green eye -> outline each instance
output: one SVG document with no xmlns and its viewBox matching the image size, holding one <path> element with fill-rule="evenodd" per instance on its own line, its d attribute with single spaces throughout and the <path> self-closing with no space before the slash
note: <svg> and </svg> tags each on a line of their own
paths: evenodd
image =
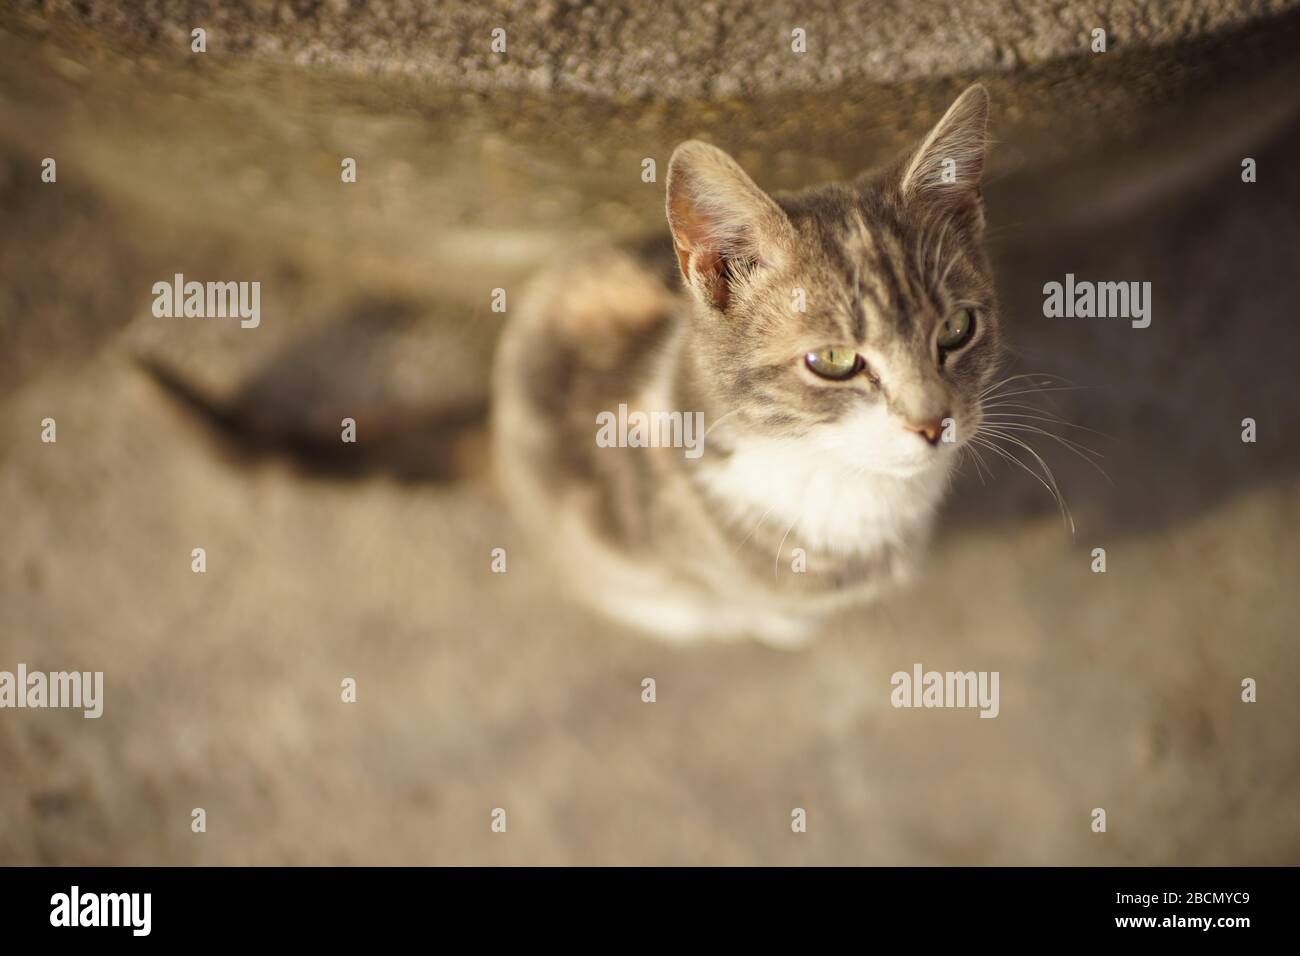
<svg viewBox="0 0 1300 956">
<path fill-rule="evenodd" d="M 861 370 L 863 366 L 863 359 L 852 349 L 840 347 L 828 347 L 814 352 L 810 352 L 805 355 L 805 363 L 810 370 L 821 377 L 832 380 L 846 380 Z"/>
<path fill-rule="evenodd" d="M 966 344 L 971 338 L 975 329 L 975 315 L 972 309 L 961 309 L 944 320 L 939 329 L 937 340 L 938 347 L 942 350 L 954 350 Z"/>
</svg>

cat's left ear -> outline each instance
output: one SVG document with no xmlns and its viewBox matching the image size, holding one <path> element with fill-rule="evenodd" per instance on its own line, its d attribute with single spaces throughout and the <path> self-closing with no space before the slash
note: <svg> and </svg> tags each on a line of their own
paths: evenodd
<svg viewBox="0 0 1300 956">
<path fill-rule="evenodd" d="M 982 85 L 976 84 L 969 87 L 959 96 L 905 164 L 899 186 L 906 202 L 925 202 L 940 211 L 971 220 L 976 227 L 984 225 L 980 184 L 984 169 L 987 141 L 988 94 Z"/>
</svg>

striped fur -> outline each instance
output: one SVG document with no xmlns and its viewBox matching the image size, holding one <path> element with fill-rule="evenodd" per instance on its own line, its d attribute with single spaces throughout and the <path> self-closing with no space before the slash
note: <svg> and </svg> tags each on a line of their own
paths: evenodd
<svg viewBox="0 0 1300 956">
<path fill-rule="evenodd" d="M 915 152 L 850 183 L 817 187 L 792 195 L 768 196 L 723 151 L 699 142 L 682 144 L 669 166 L 667 213 L 685 294 L 673 296 L 648 268 L 622 253 L 601 251 L 579 255 L 536 280 L 505 334 L 496 367 L 494 440 L 499 477 L 520 518 L 546 543 L 580 596 L 612 615 L 669 638 L 757 636 L 777 644 L 797 643 L 814 633 L 819 617 L 883 593 L 912 576 L 947 485 L 956 450 L 980 423 L 979 397 L 1001 358 L 993 282 L 981 244 L 983 221 L 979 192 L 987 96 L 976 86 L 962 96 Z M 691 461 L 679 449 L 598 447 L 595 417 L 622 404 L 634 409 L 703 412 L 708 429 L 703 456 Z M 806 367 L 805 354 L 831 345 L 854 348 L 866 361 L 862 373 L 843 383 L 821 379 Z M 964 349 L 941 356 L 935 338 L 944 318 L 962 309 L 974 310 L 977 331 Z M 931 446 L 915 428 L 944 418 L 954 421 L 956 443 Z M 961 174 L 952 182 L 931 181 L 951 153 Z"/>
</svg>

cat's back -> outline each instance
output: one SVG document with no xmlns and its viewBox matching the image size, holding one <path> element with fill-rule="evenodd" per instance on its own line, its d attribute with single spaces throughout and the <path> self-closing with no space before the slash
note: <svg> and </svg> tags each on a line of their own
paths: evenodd
<svg viewBox="0 0 1300 956">
<path fill-rule="evenodd" d="M 598 414 L 618 412 L 619 405 L 634 403 L 660 371 L 658 363 L 677 324 L 682 306 L 653 265 L 643 257 L 619 250 L 602 249 L 569 254 L 539 273 L 523 291 L 505 329 L 495 361 L 492 432 L 497 474 L 508 495 L 526 509 L 553 507 L 562 501 L 585 498 L 589 508 L 613 526 L 630 518 L 633 506 L 620 504 L 620 491 L 640 482 L 637 456 L 611 454 L 597 445 Z"/>
</svg>

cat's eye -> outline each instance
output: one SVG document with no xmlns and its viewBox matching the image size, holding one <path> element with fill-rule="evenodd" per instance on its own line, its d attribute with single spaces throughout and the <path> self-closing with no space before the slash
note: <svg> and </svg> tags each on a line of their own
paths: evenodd
<svg viewBox="0 0 1300 956">
<path fill-rule="evenodd" d="M 808 352 L 805 356 L 805 363 L 809 369 L 819 376 L 831 380 L 845 380 L 858 373 L 863 368 L 864 362 L 860 355 L 848 348 L 832 346 L 813 352 Z"/>
<path fill-rule="evenodd" d="M 966 307 L 953 313 L 944 320 L 939 329 L 936 343 L 941 351 L 954 351 L 969 342 L 975 331 L 975 311 Z"/>
</svg>

